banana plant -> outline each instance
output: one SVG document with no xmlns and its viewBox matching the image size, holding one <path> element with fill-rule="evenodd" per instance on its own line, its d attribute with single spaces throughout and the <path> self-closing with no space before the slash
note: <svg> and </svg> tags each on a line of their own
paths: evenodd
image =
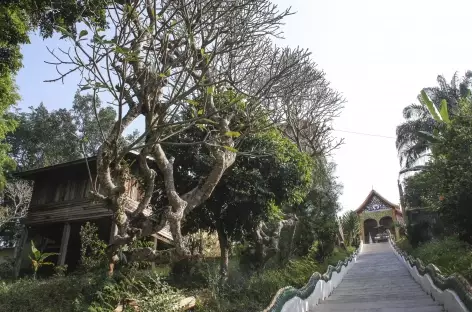
<svg viewBox="0 0 472 312">
<path fill-rule="evenodd" d="M 423 89 L 420 93 L 421 102 L 428 110 L 432 118 L 438 123 L 442 123 L 450 126 L 451 122 L 448 110 L 448 104 L 445 99 L 441 100 L 439 110 L 436 106 L 430 99 L 425 90 Z M 439 143 L 442 138 L 440 132 L 438 128 L 435 128 L 432 133 L 425 131 L 418 131 L 417 133 L 419 137 L 425 140 L 429 144 L 432 151 L 433 151 L 435 143 Z M 419 165 L 412 167 L 406 168 L 400 171 L 399 174 L 403 174 L 407 172 L 418 171 L 424 170 L 427 166 Z"/>
<path fill-rule="evenodd" d="M 39 268 L 45 266 L 50 265 L 54 266 L 54 263 L 46 261 L 46 259 L 52 256 L 58 255 L 58 253 L 48 253 L 42 252 L 36 248 L 34 243 L 35 242 L 31 241 L 31 250 L 32 254 L 30 256 L 31 262 L 32 260 L 33 274 L 33 278 L 36 279 Z"/>
<path fill-rule="evenodd" d="M 446 125 L 450 125 L 451 121 L 449 116 L 448 107 L 447 101 L 445 99 L 441 100 L 439 110 L 437 108 L 429 98 L 424 89 L 421 92 L 421 96 L 423 103 L 426 107 L 434 120 L 439 123 L 442 123 Z M 440 134 L 438 129 L 436 129 L 431 133 L 423 131 L 419 131 L 419 136 L 421 137 L 430 143 L 438 143 L 441 139 Z"/>
<path fill-rule="evenodd" d="M 439 112 L 436 107 L 429 98 L 424 89 L 421 92 L 421 96 L 423 101 L 434 120 L 448 124 L 452 123 L 449 117 L 447 100 L 443 99 L 440 103 L 440 107 Z"/>
</svg>

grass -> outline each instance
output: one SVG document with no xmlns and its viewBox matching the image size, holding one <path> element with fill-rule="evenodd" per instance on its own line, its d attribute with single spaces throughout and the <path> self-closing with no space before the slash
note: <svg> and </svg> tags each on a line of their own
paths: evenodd
<svg viewBox="0 0 472 312">
<path fill-rule="evenodd" d="M 431 263 L 438 267 L 444 275 L 450 275 L 454 273 L 460 274 L 472 283 L 472 246 L 469 244 L 460 240 L 456 237 L 451 236 L 433 240 L 432 241 L 420 244 L 417 248 L 413 248 L 409 243 L 407 239 L 403 238 L 397 241 L 397 245 L 403 250 L 414 257 L 422 260 L 425 265 Z"/>
</svg>

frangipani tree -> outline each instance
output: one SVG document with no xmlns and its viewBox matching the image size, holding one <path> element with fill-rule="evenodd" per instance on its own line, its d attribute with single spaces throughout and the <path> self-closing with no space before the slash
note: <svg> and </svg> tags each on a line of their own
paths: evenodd
<svg viewBox="0 0 472 312">
<path fill-rule="evenodd" d="M 111 104 L 116 106 L 118 119 L 108 134 L 103 133 L 103 143 L 97 154 L 97 178 L 101 188 L 92 190 L 95 197 L 106 202 L 114 214 L 114 220 L 118 229 L 110 248 L 110 255 L 113 263 L 118 260 L 116 253 L 119 247 L 141 237 L 156 233 L 168 223 L 175 241 L 174 257 L 186 257 L 190 254 L 182 239 L 181 225 L 187 215 L 209 198 L 227 168 L 234 163 L 237 153 L 237 144 L 249 133 L 260 131 L 261 118 L 278 113 L 277 104 L 279 95 L 289 88 L 298 88 L 284 83 L 304 73 L 300 70 L 309 62 L 309 52 L 299 49 L 291 50 L 274 46 L 270 38 L 280 36 L 279 26 L 290 11 L 280 11 L 268 0 L 242 0 L 232 1 L 210 0 L 138 0 L 134 1 L 109 1 L 106 10 L 110 28 L 106 30 L 96 26 L 84 17 L 82 21 L 86 27 L 76 36 L 64 29 L 59 29 L 72 41 L 69 51 L 51 51 L 61 76 L 50 81 L 61 80 L 74 71 L 82 74 L 82 89 L 92 89 L 94 93 L 105 92 L 112 98 Z M 174 162 L 166 151 L 170 145 L 188 146 L 201 145 L 208 149 L 212 156 L 211 168 L 202 176 L 199 184 L 189 191 L 181 193 L 176 188 L 174 176 Z M 129 213 L 126 209 L 125 183 L 129 178 L 129 171 L 123 160 L 126 154 L 133 150 L 139 150 L 139 176 L 143 195 L 136 210 Z M 149 207 L 156 188 L 155 179 L 158 174 L 163 177 L 167 202 L 161 207 L 153 207 L 154 214 L 150 217 L 144 213 Z M 119 139 L 129 126 L 140 117 L 144 122 L 144 132 L 138 139 L 124 146 L 119 144 Z M 173 142 L 172 137 L 195 126 L 207 132 L 201 141 Z M 134 251 L 134 258 L 155 261 L 170 256 L 147 248 Z M 216 101 L 216 97 L 230 90 L 232 94 Z M 151 158 L 158 170 L 149 164 Z"/>
</svg>

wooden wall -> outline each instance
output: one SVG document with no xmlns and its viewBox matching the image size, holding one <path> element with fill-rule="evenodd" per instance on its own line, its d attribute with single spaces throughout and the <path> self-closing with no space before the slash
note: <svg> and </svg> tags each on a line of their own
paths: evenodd
<svg viewBox="0 0 472 312">
<path fill-rule="evenodd" d="M 90 194 L 91 184 L 87 168 L 85 163 L 72 164 L 37 172 L 27 178 L 34 180 L 34 186 L 32 199 L 30 207 L 25 223 L 31 225 L 44 225 L 53 223 L 57 223 L 92 220 L 112 216 L 112 212 L 101 202 L 96 201 Z M 137 208 L 140 199 L 142 194 L 137 180 L 133 179 L 126 183 L 126 191 L 129 198 L 127 209 L 132 211 Z M 172 240 L 172 236 L 168 227 L 158 233 L 159 239 Z M 94 173 L 95 163 L 89 163 L 93 175 Z M 144 213 L 151 214 L 150 209 L 146 209 Z M 134 170 L 139 170 L 135 165 Z"/>
<path fill-rule="evenodd" d="M 25 222 L 29 224 L 34 224 L 80 220 L 94 219 L 112 215 L 111 211 L 105 207 L 103 203 L 95 201 L 90 194 L 92 187 L 91 182 L 84 164 L 79 164 L 55 169 L 42 172 L 34 176 L 34 186 L 32 198 L 28 215 Z M 138 182 L 135 180 L 131 180 L 126 184 L 127 194 L 132 200 L 137 201 L 141 195 Z"/>
</svg>

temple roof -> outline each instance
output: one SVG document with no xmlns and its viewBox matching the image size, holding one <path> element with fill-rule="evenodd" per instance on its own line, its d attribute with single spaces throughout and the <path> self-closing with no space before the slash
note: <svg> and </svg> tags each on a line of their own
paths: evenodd
<svg viewBox="0 0 472 312">
<path fill-rule="evenodd" d="M 401 211 L 399 206 L 389 201 L 384 197 L 374 190 L 372 190 L 368 195 L 364 201 L 355 211 L 358 213 L 362 212 L 375 196 L 376 197 L 386 205 L 390 207 L 395 210 L 396 214 L 402 215 Z"/>
</svg>

